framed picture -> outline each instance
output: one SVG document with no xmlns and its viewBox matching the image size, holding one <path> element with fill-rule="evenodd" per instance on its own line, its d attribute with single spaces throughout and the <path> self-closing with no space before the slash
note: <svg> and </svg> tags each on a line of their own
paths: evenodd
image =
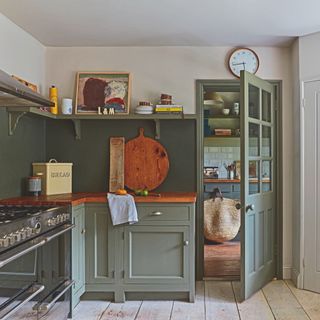
<svg viewBox="0 0 320 320">
<path fill-rule="evenodd" d="M 114 72 L 77 72 L 77 82 L 76 84 L 77 88 L 76 95 L 75 114 L 129 114 L 130 100 L 130 73 Z"/>
</svg>

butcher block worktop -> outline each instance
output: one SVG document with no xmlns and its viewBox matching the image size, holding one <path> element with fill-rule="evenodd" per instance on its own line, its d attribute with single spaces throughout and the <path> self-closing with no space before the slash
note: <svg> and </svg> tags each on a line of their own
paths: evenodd
<svg viewBox="0 0 320 320">
<path fill-rule="evenodd" d="M 107 193 L 73 193 L 71 194 L 64 194 L 45 196 L 40 196 L 36 197 L 32 196 L 27 196 L 4 199 L 0 200 L 0 204 L 11 205 L 70 205 L 75 206 L 84 203 L 103 203 L 107 202 Z M 135 202 L 140 203 L 192 203 L 196 202 L 196 193 L 192 192 L 164 192 L 158 194 L 161 196 L 156 196 L 152 195 L 148 196 L 134 196 Z"/>
</svg>

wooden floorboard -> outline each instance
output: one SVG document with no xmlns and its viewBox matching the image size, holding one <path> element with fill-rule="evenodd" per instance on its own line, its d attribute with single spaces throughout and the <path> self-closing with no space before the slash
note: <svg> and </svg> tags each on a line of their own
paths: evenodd
<svg viewBox="0 0 320 320">
<path fill-rule="evenodd" d="M 173 305 L 173 301 L 143 301 L 137 317 L 136 316 L 136 320 L 169 320 L 171 315 Z"/>
<path fill-rule="evenodd" d="M 174 301 L 173 309 L 172 311 L 171 320 L 205 320 L 204 286 L 204 282 L 200 281 L 196 283 L 196 295 L 195 302 L 193 303 L 178 301 Z"/>
<path fill-rule="evenodd" d="M 244 301 L 240 302 L 240 282 L 232 282 L 233 289 L 236 299 L 237 305 L 241 319 L 250 320 L 270 320 L 275 319 L 272 312 L 270 307 L 263 294 L 261 290 L 260 290 L 248 299 Z"/>
<path fill-rule="evenodd" d="M 128 301 L 124 303 L 111 303 L 103 314 L 100 320 L 133 320 L 135 319 L 140 308 L 141 307 L 142 301 Z"/>
<path fill-rule="evenodd" d="M 211 245 L 204 245 L 204 277 L 240 277 L 240 242 L 236 241 L 234 242 L 226 242 L 221 244 Z"/>
<path fill-rule="evenodd" d="M 286 283 L 293 294 L 297 299 L 311 320 L 320 320 L 320 294 L 305 290 L 301 290 L 296 288 L 291 280 L 287 280 Z"/>
<path fill-rule="evenodd" d="M 87 301 L 81 301 L 77 307 L 75 308 L 74 313 L 73 320 L 99 320 L 108 307 L 110 303 L 111 302 L 105 301 L 98 301 L 94 300 L 94 301 L 89 300 Z"/>
<path fill-rule="evenodd" d="M 240 302 L 239 296 L 240 282 L 220 281 L 202 281 L 196 283 L 196 298 L 194 303 L 179 301 L 128 301 L 123 304 L 110 303 L 105 301 L 81 301 L 75 310 L 73 320 L 80 320 L 196 320 L 273 320 L 320 320 L 320 294 L 315 293 L 295 288 L 291 281 L 285 281 L 280 280 L 273 281 L 244 302 Z M 30 317 L 20 315 L 13 319 L 22 320 L 31 319 Z M 28 316 L 32 315 L 32 309 Z"/>
<path fill-rule="evenodd" d="M 215 319 L 224 320 L 240 320 L 235 299 L 231 284 L 231 282 L 219 281 L 205 281 L 205 300 L 206 316 L 206 320 L 217 320 Z"/>
<path fill-rule="evenodd" d="M 274 315 L 276 320 L 310 320 L 306 313 L 298 301 L 292 293 L 286 284 L 281 280 L 276 280 L 278 281 L 273 281 L 266 285 L 262 290 L 262 291 L 265 296 L 268 303 L 269 304 Z"/>
</svg>

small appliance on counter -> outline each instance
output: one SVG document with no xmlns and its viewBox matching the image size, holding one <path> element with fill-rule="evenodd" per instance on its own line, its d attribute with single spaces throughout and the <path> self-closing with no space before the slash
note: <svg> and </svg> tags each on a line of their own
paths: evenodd
<svg viewBox="0 0 320 320">
<path fill-rule="evenodd" d="M 72 193 L 72 169 L 73 163 L 58 163 L 56 159 L 52 159 L 47 163 L 32 163 L 33 169 L 33 175 L 35 176 L 41 173 L 43 174 L 42 183 L 42 195 L 51 195 L 67 193 Z"/>
</svg>

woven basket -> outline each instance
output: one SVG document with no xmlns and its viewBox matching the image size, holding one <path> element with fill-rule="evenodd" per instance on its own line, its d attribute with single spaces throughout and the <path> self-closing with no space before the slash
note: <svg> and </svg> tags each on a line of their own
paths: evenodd
<svg viewBox="0 0 320 320">
<path fill-rule="evenodd" d="M 237 234 L 239 230 L 240 226 L 240 210 L 236 209 L 235 205 L 240 201 L 232 199 L 226 198 L 213 198 L 215 199 L 204 200 L 204 235 L 207 240 L 218 242 L 222 242 L 232 240 Z"/>
</svg>

